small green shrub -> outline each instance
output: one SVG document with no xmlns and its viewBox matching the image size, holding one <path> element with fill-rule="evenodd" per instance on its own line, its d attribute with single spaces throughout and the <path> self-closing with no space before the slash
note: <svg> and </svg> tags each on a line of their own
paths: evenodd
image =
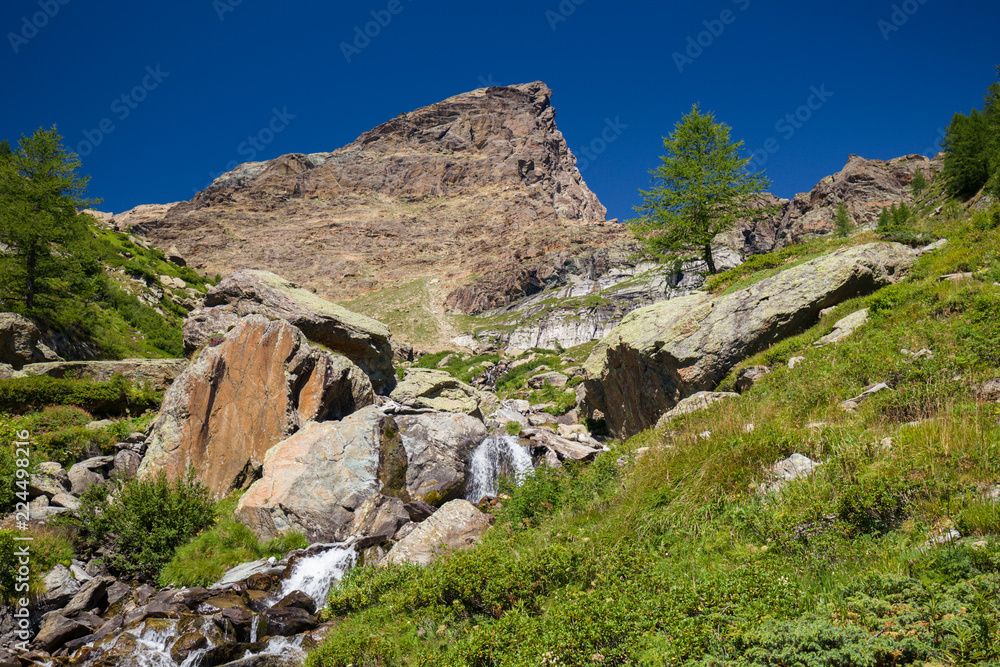
<svg viewBox="0 0 1000 667">
<path fill-rule="evenodd" d="M 508 434 L 513 436 L 517 436 L 521 433 L 523 426 L 518 422 L 508 422 L 505 427 Z"/>
<path fill-rule="evenodd" d="M 385 567 L 367 565 L 348 571 L 340 583 L 332 588 L 329 595 L 329 612 L 334 615 L 342 615 L 357 612 L 379 603 L 384 595 L 398 590 L 410 584 L 418 578 L 422 568 L 412 564 L 393 564 Z"/>
<path fill-rule="evenodd" d="M 242 563 L 272 557 L 281 558 L 290 550 L 308 547 L 308 540 L 300 533 L 289 533 L 264 543 L 260 542 L 252 530 L 233 516 L 239 498 L 234 496 L 218 503 L 215 508 L 215 523 L 195 537 L 192 541 L 177 548 L 172 557 L 159 573 L 158 580 L 161 586 L 208 586 L 219 580 L 226 571 Z"/>
<path fill-rule="evenodd" d="M 195 479 L 192 471 L 185 478 L 170 481 L 162 471 L 157 477 L 131 480 L 125 483 L 111 482 L 89 487 L 82 497 L 78 516 L 66 521 L 80 530 L 86 548 L 93 553 L 103 547 L 106 553 L 100 558 L 115 575 L 151 582 L 171 559 L 176 549 L 190 541 L 199 532 L 209 526 L 213 518 L 214 505 L 205 486 Z"/>
<path fill-rule="evenodd" d="M 33 596 L 45 591 L 41 578 L 56 564 L 70 565 L 74 555 L 72 543 L 64 533 L 53 529 L 39 528 L 28 532 L 0 529 L 0 601 L 9 604 L 16 600 Z M 19 570 L 21 566 L 19 554 L 27 547 L 28 575 L 27 581 Z M 15 538 L 29 537 L 31 541 L 23 541 Z"/>
<path fill-rule="evenodd" d="M 122 415 L 128 411 L 139 413 L 158 406 L 162 399 L 162 394 L 135 386 L 123 376 L 117 374 L 110 381 L 102 382 L 41 376 L 0 380 L 0 410 L 16 413 L 24 413 L 54 405 L 75 406 L 95 415 Z"/>
<path fill-rule="evenodd" d="M 898 527 L 906 517 L 909 508 L 911 495 L 908 484 L 900 480 L 886 479 L 876 479 L 848 485 L 842 489 L 838 498 L 837 514 L 840 519 L 862 533 L 886 533 Z"/>
</svg>

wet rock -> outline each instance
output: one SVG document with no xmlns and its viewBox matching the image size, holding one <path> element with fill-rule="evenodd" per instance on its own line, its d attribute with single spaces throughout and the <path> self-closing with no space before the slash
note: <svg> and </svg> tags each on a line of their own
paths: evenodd
<svg viewBox="0 0 1000 667">
<path fill-rule="evenodd" d="M 267 631 L 269 635 L 282 636 L 291 636 L 310 631 L 318 626 L 318 620 L 306 610 L 295 607 L 278 608 L 272 607 L 263 613 L 267 623 Z"/>
<path fill-rule="evenodd" d="M 401 429 L 401 440 L 407 456 L 406 488 L 411 498 L 437 506 L 460 496 L 465 486 L 468 463 L 471 452 L 489 435 L 485 426 L 480 420 L 461 414 L 433 413 L 413 416 L 399 416 L 394 419 Z"/>
<path fill-rule="evenodd" d="M 196 632 L 189 632 L 180 636 L 170 649 L 170 657 L 177 663 L 183 662 L 193 652 L 208 646 L 208 640 L 203 634 Z"/>
<path fill-rule="evenodd" d="M 249 611 L 246 601 L 242 595 L 235 593 L 225 593 L 210 598 L 200 603 L 197 608 L 197 612 L 201 615 L 209 615 L 222 612 L 227 609 L 234 608 L 241 609 L 245 611 Z"/>
<path fill-rule="evenodd" d="M 317 609 L 316 601 L 313 598 L 301 591 L 296 590 L 291 592 L 273 606 L 277 608 L 296 608 L 301 609 L 310 614 L 315 614 Z"/>
<path fill-rule="evenodd" d="M 253 575 L 266 572 L 271 569 L 271 565 L 265 560 L 257 560 L 239 565 L 227 571 L 218 582 L 216 582 L 211 588 L 223 588 L 247 579 Z"/>
</svg>

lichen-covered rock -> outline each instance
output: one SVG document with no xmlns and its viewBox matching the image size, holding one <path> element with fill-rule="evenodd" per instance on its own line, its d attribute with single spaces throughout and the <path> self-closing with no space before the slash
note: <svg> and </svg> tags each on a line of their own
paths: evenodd
<svg viewBox="0 0 1000 667">
<path fill-rule="evenodd" d="M 660 427 L 680 416 L 708 409 L 712 405 L 720 401 L 732 398 L 739 398 L 739 394 L 728 392 L 706 392 L 699 392 L 683 399 L 673 408 L 665 413 L 664 413 L 655 426 Z"/>
<path fill-rule="evenodd" d="M 307 338 L 345 356 L 364 370 L 369 376 L 376 391 L 391 390 L 395 380 L 392 362 L 393 354 L 388 326 L 328 301 L 273 273 L 255 270 L 238 270 L 227 277 L 219 284 L 209 289 L 203 307 L 191 313 L 185 322 L 183 333 L 186 352 L 190 353 L 210 341 L 213 336 L 223 334 L 241 318 L 253 314 L 284 320 L 301 330 Z"/>
<path fill-rule="evenodd" d="M 140 478 L 163 470 L 171 477 L 183 476 L 191 465 L 217 498 L 237 488 L 245 488 L 259 473 L 266 451 L 310 420 L 338 419 L 372 403 L 374 396 L 368 377 L 346 358 L 310 346 L 304 334 L 286 321 L 271 321 L 260 315 L 251 315 L 241 320 L 220 345 L 206 348 L 177 379 L 166 393 L 160 412 L 152 427 L 148 449 L 139 469 Z"/>
<path fill-rule="evenodd" d="M 461 413 L 482 419 L 484 413 L 480 402 L 489 401 L 483 394 L 444 371 L 420 368 L 407 369 L 403 380 L 395 388 L 389 396 L 395 401 L 403 405 L 419 409 L 429 409 L 442 412 Z M 491 413 L 489 409 L 495 401 L 491 401 L 486 413 Z"/>
<path fill-rule="evenodd" d="M 379 491 L 380 439 L 380 423 L 382 416 L 376 408 L 370 406 L 339 421 L 307 424 L 302 430 L 268 450 L 263 463 L 263 475 L 240 499 L 236 514 L 260 536 L 269 539 L 286 532 L 297 531 L 304 533 L 311 542 L 331 542 L 345 539 L 355 514 L 367 498 Z"/>
<path fill-rule="evenodd" d="M 823 346 L 837 343 L 847 338 L 868 321 L 869 308 L 865 308 L 849 315 L 836 322 L 832 331 L 814 343 L 817 346 Z"/>
<path fill-rule="evenodd" d="M 27 364 L 51 361 L 61 361 L 61 358 L 41 342 L 41 332 L 33 322 L 22 316 L 14 313 L 0 313 L 0 363 L 10 365 L 15 370 L 19 370 Z"/>
<path fill-rule="evenodd" d="M 741 360 L 814 323 L 823 309 L 899 280 L 914 262 L 914 253 L 904 245 L 885 243 L 875 243 L 839 250 L 782 272 L 736 292 L 713 298 L 703 293 L 676 299 L 635 311 L 598 344 L 586 364 L 586 405 L 592 410 L 601 410 L 611 430 L 619 437 L 628 437 L 655 424 L 661 415 L 684 398 L 698 392 L 711 390 Z"/>
<path fill-rule="evenodd" d="M 465 500 L 453 500 L 443 506 L 429 518 L 420 524 L 394 546 L 386 556 L 384 562 L 391 564 L 412 563 L 425 566 L 446 553 L 467 549 L 475 545 L 491 526 L 491 517 L 477 509 L 473 504 Z"/>
<path fill-rule="evenodd" d="M 410 498 L 438 506 L 447 501 L 461 496 L 465 486 L 469 458 L 472 451 L 487 437 L 488 432 L 482 421 L 463 414 L 445 413 L 430 413 L 410 416 L 398 416 L 394 419 L 400 428 L 402 443 L 407 456 L 406 487 Z"/>
</svg>

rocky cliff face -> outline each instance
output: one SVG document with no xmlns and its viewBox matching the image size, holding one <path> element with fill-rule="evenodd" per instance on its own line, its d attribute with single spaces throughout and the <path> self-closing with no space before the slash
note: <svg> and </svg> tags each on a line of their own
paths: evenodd
<svg viewBox="0 0 1000 667">
<path fill-rule="evenodd" d="M 607 212 L 582 180 L 573 156 L 556 124 L 550 88 L 538 82 L 517 86 L 477 90 L 401 116 L 362 135 L 350 145 L 330 153 L 287 155 L 272 161 L 246 164 L 224 175 L 190 201 L 173 206 L 160 220 L 136 215 L 134 229 L 164 248 L 174 245 L 197 269 L 225 274 L 240 268 L 266 268 L 337 301 L 430 275 L 441 280 L 442 299 L 475 274 L 496 276 L 499 295 L 449 301 L 466 313 L 481 303 L 494 304 L 531 290 L 534 277 L 525 275 L 524 264 L 553 254 L 552 265 L 587 248 L 600 247 L 621 236 L 621 229 L 602 224 Z M 535 269 L 543 282 L 547 267 Z"/>
</svg>

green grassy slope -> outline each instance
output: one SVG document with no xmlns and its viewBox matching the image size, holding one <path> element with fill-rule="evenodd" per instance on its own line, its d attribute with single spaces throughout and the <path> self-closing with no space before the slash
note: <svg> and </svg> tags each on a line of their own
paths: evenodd
<svg viewBox="0 0 1000 667">
<path fill-rule="evenodd" d="M 922 257 L 907 281 L 842 305 L 809 330 L 746 361 L 744 365 L 769 364 L 775 371 L 741 397 L 671 423 L 668 429 L 644 432 L 589 466 L 540 471 L 505 502 L 482 545 L 424 568 L 356 568 L 332 595 L 327 615 L 338 620 L 327 639 L 308 659 L 311 666 L 474 665 L 811 665 L 998 664 L 1000 652 L 1000 505 L 989 496 L 1000 482 L 1000 405 L 980 389 L 1000 371 L 1000 227 L 1000 208 L 969 213 L 953 203 L 934 216 L 933 191 L 906 224 L 883 232 L 895 238 L 949 238 L 947 247 Z M 768 493 L 770 466 L 795 452 L 821 463 L 814 474 Z M 839 318 L 867 306 L 872 319 L 848 340 L 822 349 L 812 346 Z M 891 386 L 850 413 L 837 406 L 878 381 Z M 720 291 L 778 268 L 766 264 L 716 283 Z M 972 272 L 964 282 L 941 281 L 941 275 Z M 925 349 L 934 356 L 914 358 L 900 351 Z M 785 363 L 794 355 L 806 358 L 792 370 Z M 963 537 L 940 545 L 952 529 Z M 779 260 L 797 261 L 797 252 Z M 722 385 L 730 386 L 739 368 Z"/>
</svg>

